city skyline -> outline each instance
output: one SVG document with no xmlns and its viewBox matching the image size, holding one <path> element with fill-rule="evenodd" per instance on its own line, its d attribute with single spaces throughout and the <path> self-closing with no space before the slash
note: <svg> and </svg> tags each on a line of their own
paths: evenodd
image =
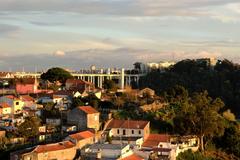
<svg viewBox="0 0 240 160">
<path fill-rule="evenodd" d="M 226 58 L 240 63 L 240 30 L 238 29 L 240 24 L 240 2 L 237 0 L 204 0 L 200 1 L 192 0 L 161 0 L 157 1 L 151 0 L 80 0 L 76 1 L 52 0 L 30 0 L 26 1 L 12 0 L 10 1 L 0 1 L 0 64 L 1 70 L 20 70 L 24 67 L 27 70 L 34 70 L 35 68 L 44 69 L 56 66 L 64 67 L 73 69 L 82 68 L 87 68 L 93 64 L 100 67 L 131 67 L 134 62 L 139 61 L 146 62 L 150 61 L 173 60 L 175 61 L 187 58 L 198 58 L 207 57 Z"/>
</svg>

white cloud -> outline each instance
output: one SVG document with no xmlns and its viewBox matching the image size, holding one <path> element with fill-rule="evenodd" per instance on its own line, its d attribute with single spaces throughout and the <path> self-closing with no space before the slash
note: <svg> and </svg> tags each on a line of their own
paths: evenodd
<svg viewBox="0 0 240 160">
<path fill-rule="evenodd" d="M 60 57 L 65 56 L 65 52 L 60 50 L 56 50 L 58 51 L 54 52 L 54 55 Z"/>
</svg>

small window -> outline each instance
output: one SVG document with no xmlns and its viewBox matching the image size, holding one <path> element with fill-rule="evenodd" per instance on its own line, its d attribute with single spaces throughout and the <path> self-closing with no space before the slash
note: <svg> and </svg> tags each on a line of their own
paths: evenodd
<svg viewBox="0 0 240 160">
<path fill-rule="evenodd" d="M 139 130 L 139 134 L 141 134 L 141 130 Z"/>
<path fill-rule="evenodd" d="M 16 105 L 19 105 L 19 102 L 16 102 Z"/>
<path fill-rule="evenodd" d="M 123 133 L 123 135 L 126 135 L 126 130 L 124 128 Z"/>
<path fill-rule="evenodd" d="M 134 130 L 132 130 L 132 134 L 134 134 Z"/>
<path fill-rule="evenodd" d="M 117 134 L 119 134 L 119 129 L 117 129 Z"/>
</svg>

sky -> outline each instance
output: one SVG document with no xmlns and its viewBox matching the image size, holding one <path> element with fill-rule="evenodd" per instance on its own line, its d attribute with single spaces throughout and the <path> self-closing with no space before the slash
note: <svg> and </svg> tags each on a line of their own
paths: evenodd
<svg viewBox="0 0 240 160">
<path fill-rule="evenodd" d="M 240 0 L 0 0 L 0 70 L 14 71 L 21 70 L 43 70 L 50 67 L 57 66 L 78 70 L 81 68 L 89 68 L 90 64 L 99 67 L 119 67 L 131 68 L 133 63 L 137 61 L 141 62 L 176 61 L 188 58 L 192 59 L 197 58 L 214 57 L 220 59 L 226 58 L 236 62 L 240 62 Z"/>
</svg>

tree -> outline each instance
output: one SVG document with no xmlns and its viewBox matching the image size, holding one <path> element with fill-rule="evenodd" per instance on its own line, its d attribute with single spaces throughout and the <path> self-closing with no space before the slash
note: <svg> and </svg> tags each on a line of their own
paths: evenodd
<svg viewBox="0 0 240 160">
<path fill-rule="evenodd" d="M 106 89 L 110 91 L 116 91 L 117 89 L 118 88 L 116 83 L 112 80 L 106 79 L 103 84 L 104 89 Z"/>
<path fill-rule="evenodd" d="M 24 122 L 18 126 L 18 134 L 24 137 L 28 138 L 32 137 L 30 138 L 35 138 L 39 133 L 40 119 L 37 117 L 26 117 Z"/>
<path fill-rule="evenodd" d="M 72 108 L 74 108 L 80 106 L 84 106 L 85 105 L 83 101 L 82 101 L 80 97 L 74 97 L 72 101 Z"/>
<path fill-rule="evenodd" d="M 225 129 L 225 132 L 223 136 L 218 138 L 216 143 L 218 147 L 223 149 L 225 151 L 230 154 L 233 153 L 235 156 L 240 157 L 240 133 L 239 126 L 237 125 L 231 125 L 229 128 Z"/>
<path fill-rule="evenodd" d="M 205 137 L 211 138 L 214 136 L 221 136 L 224 132 L 225 126 L 224 119 L 219 112 L 224 106 L 224 104 L 221 99 L 217 98 L 218 99 L 213 99 L 209 97 L 207 92 L 205 91 L 206 92 L 196 93 L 192 96 L 190 100 L 184 102 L 179 111 L 174 119 L 174 125 L 176 130 L 181 134 L 185 135 L 189 134 L 193 134 L 198 136 L 200 140 L 201 150 L 204 151 L 204 146 L 206 142 L 204 140 Z"/>
<path fill-rule="evenodd" d="M 223 112 L 223 117 L 229 121 L 235 122 L 236 120 L 235 115 L 228 109 L 227 111 Z"/>
<path fill-rule="evenodd" d="M 154 89 L 159 96 L 164 92 L 170 88 L 172 88 L 177 85 L 180 85 L 188 89 L 190 95 L 195 92 L 202 92 L 205 90 L 207 90 L 210 96 L 214 98 L 220 97 L 232 112 L 238 117 L 240 116 L 240 106 L 239 108 L 240 100 L 240 64 L 235 64 L 228 60 L 219 61 L 215 66 L 210 66 L 207 60 L 182 60 L 169 69 L 164 72 L 154 71 L 150 72 L 145 76 L 140 79 L 140 87 L 143 88 L 148 87 Z"/>
<path fill-rule="evenodd" d="M 188 150 L 186 151 L 181 153 L 177 156 L 177 160 L 212 160 L 212 158 L 209 158 L 205 156 L 200 152 L 195 152 L 195 153 L 190 150 Z"/>
<path fill-rule="evenodd" d="M 124 100 L 120 97 L 116 97 L 113 102 L 114 102 L 114 104 L 118 109 L 122 107 L 123 107 L 124 103 Z"/>
<path fill-rule="evenodd" d="M 72 76 L 68 71 L 67 71 L 61 68 L 55 67 L 57 68 L 52 68 L 47 71 L 47 72 L 42 74 L 41 77 L 41 79 L 46 80 L 50 80 L 48 81 L 53 82 L 60 81 L 61 83 L 65 83 L 66 80 L 73 77 Z"/>
</svg>

